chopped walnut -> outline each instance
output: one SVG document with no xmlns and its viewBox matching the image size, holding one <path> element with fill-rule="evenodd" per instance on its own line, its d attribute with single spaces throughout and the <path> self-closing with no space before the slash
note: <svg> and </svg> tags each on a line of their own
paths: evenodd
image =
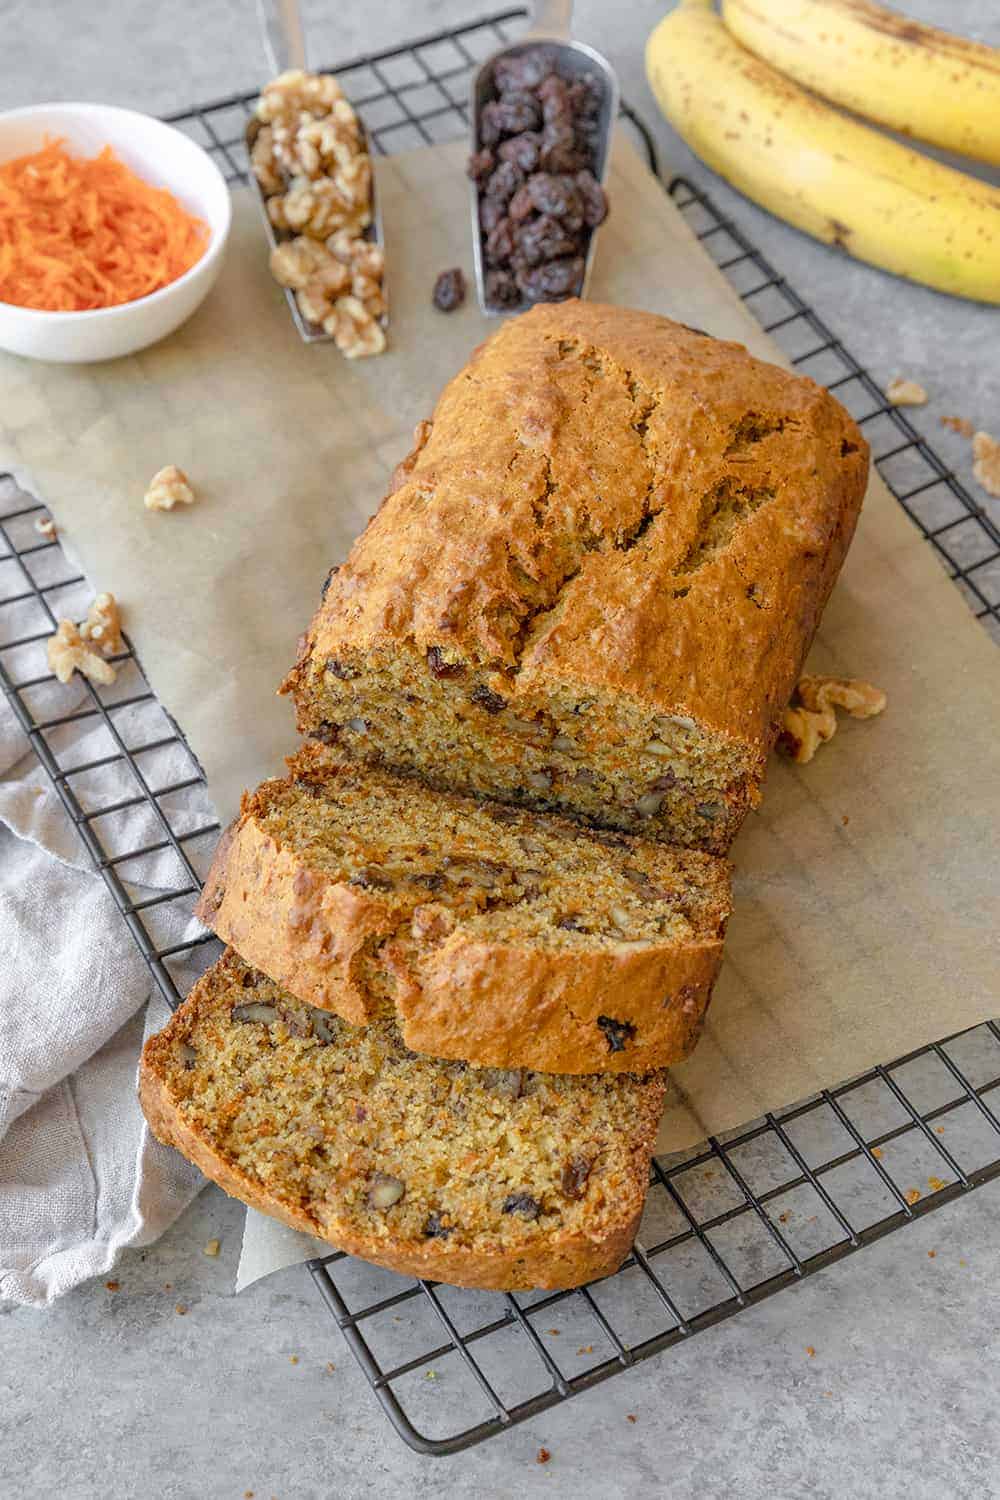
<svg viewBox="0 0 1000 1500">
<path fill-rule="evenodd" d="M 52 517 L 48 515 L 36 518 L 34 524 L 34 528 L 46 541 L 53 541 L 57 535 L 57 527 Z"/>
<path fill-rule="evenodd" d="M 973 437 L 973 474 L 981 486 L 992 496 L 1000 498 L 1000 443 L 983 431 L 977 431 Z"/>
<path fill-rule="evenodd" d="M 67 620 L 60 620 L 55 634 L 49 638 L 47 645 L 47 656 L 49 668 L 61 683 L 68 683 L 76 670 L 93 682 L 103 685 L 111 685 L 116 679 L 116 669 L 84 640 L 75 624 Z"/>
<path fill-rule="evenodd" d="M 837 726 L 835 707 L 842 708 L 854 718 L 864 719 L 879 715 L 886 707 L 886 694 L 863 680 L 804 675 L 797 684 L 796 695 L 799 701 L 786 709 L 779 744 L 796 763 L 805 764 L 812 759 L 820 745 L 833 737 Z"/>
<path fill-rule="evenodd" d="M 96 596 L 85 620 L 79 628 L 80 637 L 104 656 L 114 655 L 126 649 L 121 634 L 121 621 L 119 608 L 113 594 L 103 593 Z"/>
<path fill-rule="evenodd" d="M 344 296 L 336 300 L 332 313 L 323 320 L 323 330 L 332 335 L 337 346 L 347 358 L 367 357 L 383 352 L 386 346 L 385 333 L 376 318 L 371 315 L 360 300 L 353 296 Z"/>
<path fill-rule="evenodd" d="M 955 432 L 961 436 L 971 439 L 974 434 L 974 424 L 966 418 L 953 415 L 946 415 L 939 418 L 941 425 Z"/>
<path fill-rule="evenodd" d="M 915 405 L 922 405 L 927 403 L 928 397 L 926 390 L 918 383 L 900 376 L 897 376 L 890 380 L 886 389 L 887 396 L 890 403 L 896 406 Z"/>
<path fill-rule="evenodd" d="M 143 501 L 148 510 L 172 510 L 176 504 L 190 505 L 194 502 L 195 496 L 185 472 L 172 464 L 160 470 L 152 477 Z"/>
<path fill-rule="evenodd" d="M 277 231 L 297 237 L 272 252 L 271 269 L 276 281 L 294 292 L 302 318 L 325 329 L 348 358 L 380 353 L 387 345 L 380 323 L 388 311 L 383 283 L 384 259 L 382 249 L 361 237 L 372 221 L 372 167 L 360 121 L 334 78 L 295 70 L 283 74 L 264 88 L 255 112 L 262 123 L 251 154 L 253 169 L 264 190 L 268 217 Z"/>
</svg>

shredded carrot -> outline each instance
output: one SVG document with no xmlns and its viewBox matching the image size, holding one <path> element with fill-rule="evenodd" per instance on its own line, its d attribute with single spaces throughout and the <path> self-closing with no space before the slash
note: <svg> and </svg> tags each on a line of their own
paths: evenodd
<svg viewBox="0 0 1000 1500">
<path fill-rule="evenodd" d="M 207 248 L 208 230 L 203 221 L 187 212 L 168 190 L 151 186 L 126 167 L 108 145 L 93 159 L 70 156 L 63 141 L 47 139 L 41 150 L 0 165 L 0 301 L 41 310 L 81 311 L 129 303 L 171 283 L 194 265 Z"/>
</svg>

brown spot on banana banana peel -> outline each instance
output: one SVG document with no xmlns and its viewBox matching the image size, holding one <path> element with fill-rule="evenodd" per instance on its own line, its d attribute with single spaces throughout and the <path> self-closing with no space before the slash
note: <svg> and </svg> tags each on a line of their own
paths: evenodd
<svg viewBox="0 0 1000 1500">
<path fill-rule="evenodd" d="M 851 231 L 850 227 L 835 219 L 829 219 L 831 233 L 830 238 L 831 243 L 843 249 L 848 250 Z"/>
</svg>

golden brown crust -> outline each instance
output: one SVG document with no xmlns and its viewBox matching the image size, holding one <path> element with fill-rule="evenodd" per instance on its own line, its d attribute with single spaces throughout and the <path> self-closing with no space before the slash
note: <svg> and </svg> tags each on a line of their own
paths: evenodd
<svg viewBox="0 0 1000 1500">
<path fill-rule="evenodd" d="M 507 674 L 504 691 L 513 707 L 558 684 L 611 691 L 665 713 L 680 713 L 747 748 L 760 772 L 857 521 L 867 476 L 868 447 L 848 413 L 816 383 L 751 357 L 742 346 L 708 338 L 653 314 L 589 303 L 543 305 L 504 324 L 442 393 L 426 440 L 403 463 L 398 482 L 351 552 L 310 627 L 306 654 L 283 685 L 298 698 L 302 724 L 309 660 L 336 657 L 338 650 L 424 652 L 435 645 Z M 737 519 L 720 544 L 710 513 L 720 494 Z"/>
<path fill-rule="evenodd" d="M 165 1028 L 146 1043 L 140 1064 L 139 1098 L 153 1135 L 180 1152 L 228 1194 L 294 1228 L 323 1240 L 344 1251 L 403 1274 L 439 1280 L 459 1286 L 495 1290 L 559 1289 L 577 1286 L 614 1272 L 629 1253 L 642 1213 L 665 1088 L 662 1078 L 647 1079 L 637 1097 L 633 1117 L 622 1125 L 629 1130 L 627 1180 L 592 1234 L 558 1229 L 524 1242 L 512 1253 L 486 1241 L 482 1249 L 440 1238 L 396 1243 L 351 1232 L 342 1221 L 322 1222 L 303 1202 L 285 1201 L 220 1151 L 208 1132 L 185 1115 L 170 1087 L 170 1060 L 177 1042 L 187 1036 L 194 1019 L 218 1003 L 219 988 L 227 982 L 227 968 L 243 967 L 233 954 L 226 954 L 199 984 Z"/>
<path fill-rule="evenodd" d="M 410 939 L 412 908 L 392 895 L 331 878 L 290 842 L 280 842 L 261 825 L 277 781 L 244 798 L 242 814 L 220 843 L 196 914 L 250 963 L 304 1001 L 361 1026 L 376 1013 L 387 990 L 392 993 L 404 1042 L 416 1051 L 484 1066 L 524 1067 L 552 1073 L 643 1072 L 675 1064 L 690 1054 L 698 1039 L 722 957 L 725 924 L 731 907 L 725 862 L 700 853 L 661 853 L 664 870 L 675 857 L 690 868 L 708 894 L 690 937 L 583 949 L 484 939 L 461 922 L 441 940 L 416 943 Z M 289 763 L 294 771 L 322 769 L 324 757 L 318 747 L 308 747 Z M 437 793 L 442 810 L 474 811 L 473 801 Z M 570 827 L 557 818 L 547 820 L 554 827 Z M 367 773 L 355 768 L 348 773 L 360 779 Z"/>
</svg>

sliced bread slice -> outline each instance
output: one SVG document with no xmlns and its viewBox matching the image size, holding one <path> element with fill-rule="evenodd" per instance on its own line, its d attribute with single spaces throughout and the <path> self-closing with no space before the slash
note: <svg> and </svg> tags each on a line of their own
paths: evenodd
<svg viewBox="0 0 1000 1500">
<path fill-rule="evenodd" d="M 415 779 L 335 761 L 321 746 L 311 745 L 289 760 L 289 777 L 267 781 L 244 799 L 241 816 L 222 839 L 199 906 L 199 916 L 247 959 L 302 1000 L 359 1024 L 373 1020 L 387 1000 L 395 1009 L 405 1044 L 427 1054 L 489 1066 L 537 1068 L 547 1072 L 646 1071 L 682 1060 L 696 1044 L 719 964 L 731 899 L 725 862 L 697 851 L 676 850 L 622 833 L 593 831 L 563 819 L 431 790 Z"/>
<path fill-rule="evenodd" d="M 232 1196 L 355 1255 L 397 1271 L 467 1286 L 505 1290 L 571 1287 L 615 1271 L 628 1253 L 641 1216 L 664 1091 L 663 1075 L 567 1078 L 523 1071 L 479 1070 L 417 1056 L 407 1049 L 389 1012 L 361 1028 L 299 1002 L 229 950 L 202 979 L 165 1029 L 146 1043 L 140 1071 L 140 1099 L 154 1134 L 180 1151 Z"/>
</svg>

